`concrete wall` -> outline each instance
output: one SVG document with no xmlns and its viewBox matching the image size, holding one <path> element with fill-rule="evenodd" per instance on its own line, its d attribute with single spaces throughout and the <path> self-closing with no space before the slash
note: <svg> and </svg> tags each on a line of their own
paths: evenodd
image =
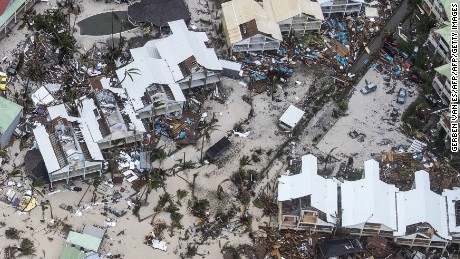
<svg viewBox="0 0 460 259">
<path fill-rule="evenodd" d="M 0 148 L 2 148 L 3 149 L 8 143 L 14 131 L 19 123 L 20 118 L 22 115 L 22 110 L 16 117 L 13 122 L 8 128 L 2 136 L 1 134 L 0 141 Z"/>
</svg>

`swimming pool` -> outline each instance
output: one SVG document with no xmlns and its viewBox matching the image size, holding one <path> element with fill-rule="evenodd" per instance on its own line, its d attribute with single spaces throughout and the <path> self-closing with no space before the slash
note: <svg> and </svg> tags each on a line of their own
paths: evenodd
<svg viewBox="0 0 460 259">
<path fill-rule="evenodd" d="M 104 35 L 110 35 L 112 32 L 112 20 L 113 22 L 113 34 L 129 30 L 135 28 L 128 20 L 127 11 L 113 11 L 115 12 L 106 12 L 94 15 L 84 19 L 76 24 L 80 27 L 80 34 L 83 35 L 99 36 Z M 112 18 L 112 13 L 114 15 Z"/>
</svg>

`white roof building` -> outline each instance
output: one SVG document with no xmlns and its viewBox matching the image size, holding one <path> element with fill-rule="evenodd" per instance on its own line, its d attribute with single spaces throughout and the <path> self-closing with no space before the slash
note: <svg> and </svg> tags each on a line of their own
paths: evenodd
<svg viewBox="0 0 460 259">
<path fill-rule="evenodd" d="M 448 229 L 448 220 L 446 198 L 430 190 L 430 182 L 429 175 L 425 170 L 415 172 L 415 188 L 411 190 L 397 193 L 397 214 L 398 230 L 394 232 L 394 236 L 405 236 L 413 233 L 406 233 L 406 227 L 414 224 L 427 223 L 436 231 L 437 235 L 444 239 L 449 240 L 451 239 Z M 436 238 L 434 235 L 432 239 Z"/>
<path fill-rule="evenodd" d="M 62 167 L 59 164 L 57 157 L 53 148 L 50 140 L 49 135 L 43 125 L 40 125 L 34 129 L 33 130 L 34 136 L 41 153 L 44 159 L 45 165 L 48 171 L 49 172 L 53 172 L 58 170 Z"/>
<path fill-rule="evenodd" d="M 286 128 L 290 130 L 294 128 L 301 119 L 305 113 L 305 112 L 298 108 L 293 105 L 290 105 L 286 111 L 283 114 L 280 119 L 280 126 L 284 128 Z"/>
<path fill-rule="evenodd" d="M 342 226 L 348 228 L 354 228 L 363 229 L 366 223 L 382 224 L 382 229 L 388 231 L 393 231 L 397 229 L 396 210 L 396 193 L 400 190 L 393 185 L 387 184 L 380 180 L 379 173 L 379 163 L 374 160 L 367 160 L 365 164 L 364 172 L 365 176 L 363 179 L 355 181 L 346 181 L 341 184 L 342 210 Z"/>
<path fill-rule="evenodd" d="M 311 155 L 306 155 L 302 157 L 301 173 L 300 174 L 288 176 L 282 175 L 279 180 L 278 189 L 278 201 L 286 201 L 307 196 L 311 196 L 311 206 L 326 214 L 328 222 L 335 224 L 337 212 L 337 185 L 333 179 L 325 179 L 317 174 L 317 160 L 315 156 Z"/>
<path fill-rule="evenodd" d="M 446 197 L 447 206 L 447 210 L 449 221 L 449 230 L 450 234 L 454 237 L 460 237 L 460 188 L 455 188 L 450 190 L 446 189 L 443 191 L 442 196 Z"/>
<path fill-rule="evenodd" d="M 206 47 L 205 43 L 209 40 L 205 32 L 199 32 L 189 31 L 183 19 L 168 23 L 172 33 L 168 37 L 149 41 L 142 47 L 130 50 L 134 61 L 126 66 L 116 71 L 118 77 L 122 82 L 122 86 L 126 91 L 133 105 L 135 112 L 145 107 L 142 100 L 147 88 L 153 84 L 167 85 L 170 89 L 173 95 L 174 100 L 178 102 L 184 102 L 185 98 L 179 85 L 180 81 L 186 79 L 190 74 L 189 68 L 195 64 L 201 65 L 204 69 L 212 71 L 221 71 L 222 68 L 214 51 L 214 49 Z M 131 69 L 139 69 L 138 74 L 132 74 L 132 79 L 125 76 L 125 72 Z M 202 85 L 206 81 L 201 78 L 199 83 L 196 76 L 191 79 L 196 83 L 191 87 Z M 214 83 L 219 81 L 219 77 L 210 77 L 206 83 Z"/>
</svg>

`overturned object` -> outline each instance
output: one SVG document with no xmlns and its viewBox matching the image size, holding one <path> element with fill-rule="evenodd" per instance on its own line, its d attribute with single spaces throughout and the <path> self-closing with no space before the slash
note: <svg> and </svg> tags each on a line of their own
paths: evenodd
<svg viewBox="0 0 460 259">
<path fill-rule="evenodd" d="M 221 139 L 207 150 L 205 153 L 205 159 L 212 161 L 216 160 L 220 155 L 230 147 L 231 143 L 228 139 L 227 137 L 224 137 Z"/>
<path fill-rule="evenodd" d="M 298 108 L 293 105 L 290 105 L 286 111 L 284 112 L 279 121 L 279 126 L 284 129 L 292 131 L 302 118 L 305 113 L 305 112 Z"/>
</svg>

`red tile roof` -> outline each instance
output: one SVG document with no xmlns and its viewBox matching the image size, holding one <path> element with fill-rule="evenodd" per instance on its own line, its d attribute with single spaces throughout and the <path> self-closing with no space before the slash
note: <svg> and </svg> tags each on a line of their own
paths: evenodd
<svg viewBox="0 0 460 259">
<path fill-rule="evenodd" d="M 10 2 L 10 0 L 0 0 L 0 15 L 2 15 L 8 6 Z"/>
</svg>

